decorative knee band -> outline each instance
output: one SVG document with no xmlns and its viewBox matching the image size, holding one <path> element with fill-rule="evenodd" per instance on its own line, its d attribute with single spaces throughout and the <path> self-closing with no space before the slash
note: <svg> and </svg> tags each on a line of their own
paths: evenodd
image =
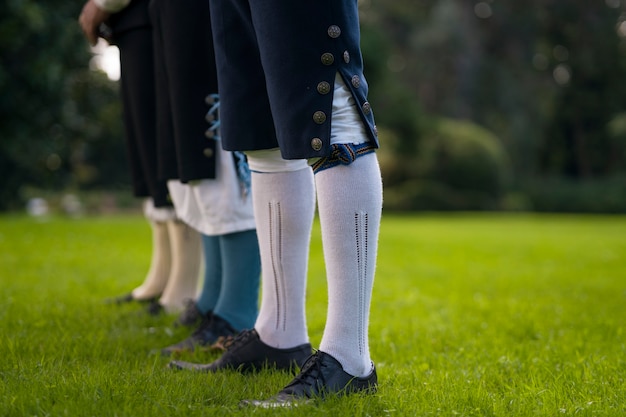
<svg viewBox="0 0 626 417">
<path fill-rule="evenodd" d="M 326 169 L 342 164 L 343 165 L 348 165 L 358 158 L 369 153 L 374 152 L 376 148 L 374 144 L 369 142 L 358 144 L 332 144 L 332 150 L 330 156 L 322 158 L 315 162 L 312 166 L 313 171 L 315 174 Z"/>
</svg>

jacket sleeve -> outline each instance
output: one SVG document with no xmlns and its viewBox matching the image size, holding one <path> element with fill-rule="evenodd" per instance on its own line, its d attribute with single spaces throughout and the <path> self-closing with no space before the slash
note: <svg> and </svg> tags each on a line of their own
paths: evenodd
<svg viewBox="0 0 626 417">
<path fill-rule="evenodd" d="M 114 13 L 118 12 L 126 7 L 130 2 L 130 0 L 94 0 L 95 4 L 102 9 L 108 12 Z"/>
</svg>

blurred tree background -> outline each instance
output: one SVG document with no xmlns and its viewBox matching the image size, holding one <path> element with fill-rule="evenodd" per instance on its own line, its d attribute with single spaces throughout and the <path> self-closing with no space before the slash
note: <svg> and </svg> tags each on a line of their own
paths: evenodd
<svg viewBox="0 0 626 417">
<path fill-rule="evenodd" d="M 385 186 L 386 210 L 525 210 L 571 212 L 626 212 L 626 52 L 626 0 L 526 0 L 361 0 L 362 44 L 368 81 L 382 144 L 380 157 Z M 98 190 L 116 190 L 130 195 L 117 82 L 109 80 L 103 72 L 90 68 L 92 53 L 78 28 L 77 17 L 83 2 L 6 0 L 0 6 L 0 210 L 18 209 L 38 191 L 85 193 Z"/>
<path fill-rule="evenodd" d="M 77 19 L 84 2 L 79 1 L 51 0 L 45 2 L 28 0 L 5 0 L 0 3 L 0 151 L 0 210 L 22 209 L 27 199 L 44 193 L 57 192 L 78 193 L 97 190 L 124 190 L 129 195 L 129 178 L 122 124 L 118 84 L 110 80 L 104 72 L 89 69 L 93 54 L 79 28 Z"/>
</svg>

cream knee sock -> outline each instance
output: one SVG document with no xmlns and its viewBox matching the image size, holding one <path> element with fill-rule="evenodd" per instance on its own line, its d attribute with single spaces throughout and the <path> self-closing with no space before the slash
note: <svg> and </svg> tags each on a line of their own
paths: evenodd
<svg viewBox="0 0 626 417">
<path fill-rule="evenodd" d="M 132 291 L 133 298 L 139 300 L 144 300 L 160 296 L 165 288 L 170 272 L 171 262 L 170 243 L 169 232 L 167 226 L 167 222 L 150 221 L 152 232 L 152 251 L 150 267 L 143 283 Z"/>
<path fill-rule="evenodd" d="M 181 221 L 176 220 L 167 222 L 171 245 L 172 263 L 169 277 L 165 288 L 159 302 L 165 309 L 168 313 L 179 312 L 184 308 L 186 299 L 194 299 L 197 293 L 202 265 L 201 246 L 201 238 L 200 233 Z"/>
</svg>

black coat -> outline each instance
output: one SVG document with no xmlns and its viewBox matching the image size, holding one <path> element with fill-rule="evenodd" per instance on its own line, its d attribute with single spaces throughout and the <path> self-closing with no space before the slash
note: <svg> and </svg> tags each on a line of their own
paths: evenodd
<svg viewBox="0 0 626 417">
<path fill-rule="evenodd" d="M 217 141 L 205 134 L 209 126 L 205 117 L 210 106 L 206 101 L 207 95 L 217 93 L 217 78 L 210 21 L 208 0 L 150 0 L 150 15 L 153 29 L 157 106 L 157 128 L 159 167 L 160 178 L 179 179 L 183 182 L 209 178 L 215 178 Z"/>
<path fill-rule="evenodd" d="M 371 141 L 378 147 L 378 141 L 371 107 L 367 100 L 368 87 L 364 76 L 361 51 L 357 0 L 265 0 L 261 1 L 239 0 L 210 0 L 221 101 L 221 121 L 224 148 L 228 150 L 254 150 L 280 147 L 284 158 L 293 159 L 328 156 L 330 152 L 330 128 L 333 90 L 335 74 L 339 73 L 351 91 Z"/>
<path fill-rule="evenodd" d="M 107 23 L 106 37 L 120 49 L 121 75 L 121 90 L 123 110 L 123 116 L 134 196 L 140 197 L 152 197 L 155 207 L 171 206 L 168 196 L 166 181 L 159 179 L 157 169 L 156 114 L 156 104 L 154 70 L 154 59 L 152 49 L 152 32 L 148 16 L 148 0 L 134 0 L 121 12 L 114 14 Z"/>
<path fill-rule="evenodd" d="M 122 71 L 121 82 L 133 182 L 137 196 L 141 184 L 152 184 L 149 188 L 157 206 L 164 205 L 161 193 L 167 195 L 166 179 L 179 179 L 183 182 L 215 177 L 216 141 L 204 135 L 209 125 L 205 118 L 209 106 L 205 100 L 207 95 L 218 92 L 210 25 L 209 9 L 206 0 L 133 0 L 125 9 L 113 15 L 107 23 L 110 29 L 110 40 L 120 48 Z"/>
</svg>

